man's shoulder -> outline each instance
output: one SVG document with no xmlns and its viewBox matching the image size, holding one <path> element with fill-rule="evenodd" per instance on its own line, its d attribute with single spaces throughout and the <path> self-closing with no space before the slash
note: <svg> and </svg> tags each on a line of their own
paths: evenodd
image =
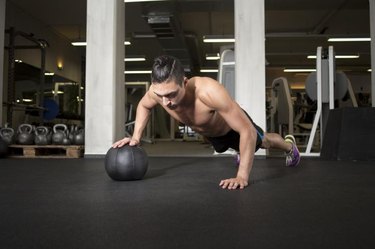
<svg viewBox="0 0 375 249">
<path fill-rule="evenodd" d="M 213 84 L 217 84 L 219 83 L 215 80 L 209 77 L 196 76 L 189 79 L 189 82 L 197 88 L 204 88 L 209 86 Z"/>
</svg>

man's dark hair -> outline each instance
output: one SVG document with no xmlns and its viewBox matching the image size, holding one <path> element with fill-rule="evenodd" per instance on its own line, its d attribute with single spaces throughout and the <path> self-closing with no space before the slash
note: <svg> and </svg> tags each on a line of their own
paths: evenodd
<svg viewBox="0 0 375 249">
<path fill-rule="evenodd" d="M 185 74 L 184 73 L 184 69 L 181 63 L 177 58 L 170 56 L 167 55 L 163 55 L 156 58 L 155 57 L 154 63 L 152 67 L 151 80 L 152 83 L 157 83 L 170 82 L 168 81 L 174 80 L 177 84 L 182 85 L 184 78 Z"/>
</svg>

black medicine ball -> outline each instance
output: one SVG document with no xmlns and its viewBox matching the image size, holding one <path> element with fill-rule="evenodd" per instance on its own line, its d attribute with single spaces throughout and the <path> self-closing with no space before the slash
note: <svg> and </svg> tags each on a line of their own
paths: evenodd
<svg viewBox="0 0 375 249">
<path fill-rule="evenodd" d="M 107 153 L 105 159 L 105 169 L 110 178 L 114 180 L 121 181 L 135 180 L 139 180 L 143 178 L 147 170 L 148 166 L 148 157 L 145 151 L 141 147 L 137 146 L 132 146 L 126 145 L 119 148 L 110 148 Z"/>
</svg>

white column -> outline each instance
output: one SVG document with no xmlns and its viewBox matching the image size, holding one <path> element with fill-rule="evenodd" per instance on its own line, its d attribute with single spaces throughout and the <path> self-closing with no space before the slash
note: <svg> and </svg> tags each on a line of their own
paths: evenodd
<svg viewBox="0 0 375 249">
<path fill-rule="evenodd" d="M 265 91 L 266 87 L 265 82 L 265 35 L 264 0 L 235 0 L 235 76 L 235 98 L 242 108 L 246 110 L 256 124 L 265 130 L 266 128 Z M 265 150 L 261 150 L 256 154 L 265 154 Z"/>
<path fill-rule="evenodd" d="M 86 74 L 85 121 L 85 156 L 96 155 L 104 155 L 114 141 L 124 136 L 125 113 L 124 70 L 124 62 L 125 50 L 124 46 L 125 34 L 125 4 L 123 0 L 87 0 L 87 21 Z"/>
<path fill-rule="evenodd" d="M 3 100 L 4 78 L 4 72 L 3 70 L 4 66 L 3 61 L 4 63 L 4 43 L 5 23 L 5 14 L 6 4 L 6 0 L 0 0 L 0 126 L 4 126 L 3 119 L 3 104 L 2 106 Z"/>
<path fill-rule="evenodd" d="M 371 66 L 372 70 L 371 75 L 371 93 L 372 107 L 375 107 L 375 60 L 375 0 L 369 0 L 370 12 L 370 25 L 371 45 Z"/>
</svg>

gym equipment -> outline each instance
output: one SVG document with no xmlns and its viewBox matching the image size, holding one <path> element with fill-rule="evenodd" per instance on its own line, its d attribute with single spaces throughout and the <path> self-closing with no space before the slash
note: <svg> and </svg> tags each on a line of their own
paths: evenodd
<svg viewBox="0 0 375 249">
<path fill-rule="evenodd" d="M 74 137 L 76 132 L 77 126 L 75 125 L 71 125 L 70 128 L 68 135 L 68 137 L 72 144 L 74 144 Z"/>
<path fill-rule="evenodd" d="M 4 127 L 6 128 L 1 128 L 0 131 L 0 138 L 9 145 L 14 143 L 14 135 L 15 133 L 13 128 L 9 127 Z"/>
<path fill-rule="evenodd" d="M 7 142 L 5 142 L 1 137 L 0 140 L 0 158 L 1 158 L 5 157 L 8 153 L 8 146 Z"/>
<path fill-rule="evenodd" d="M 56 145 L 69 145 L 70 143 L 70 141 L 68 137 L 68 129 L 66 125 L 64 124 L 57 124 L 53 126 L 53 128 L 52 143 Z"/>
<path fill-rule="evenodd" d="M 127 102 L 125 106 L 125 133 L 127 136 L 131 136 L 133 132 L 134 128 L 135 120 L 135 111 L 138 103 L 143 96 L 143 94 L 147 92 L 149 88 L 150 82 L 125 82 L 125 93 L 126 97 L 125 98 Z M 147 125 L 144 131 L 142 138 L 142 142 L 153 143 L 155 131 L 155 112 L 154 108 L 151 112 L 150 121 Z"/>
<path fill-rule="evenodd" d="M 110 148 L 107 153 L 105 159 L 105 169 L 109 177 L 114 180 L 118 181 L 139 180 L 143 178 L 147 170 L 148 166 L 148 157 L 144 149 L 138 146 L 132 146 L 126 145 L 119 148 Z"/>
<path fill-rule="evenodd" d="M 57 103 L 52 99 L 44 99 L 43 105 L 44 109 L 43 115 L 43 119 L 49 121 L 49 120 L 53 120 L 58 115 L 59 111 L 59 107 Z"/>
<path fill-rule="evenodd" d="M 275 120 L 277 117 L 277 122 L 279 125 L 279 133 L 281 133 L 281 127 L 284 123 L 288 125 L 288 134 L 293 134 L 294 132 L 293 122 L 294 116 L 294 112 L 289 85 L 287 79 L 284 77 L 280 77 L 275 79 L 272 83 L 271 102 L 272 107 L 270 111 L 271 113 L 270 118 L 271 116 L 271 132 L 275 132 Z"/>
<path fill-rule="evenodd" d="M 82 128 L 76 127 L 76 128 L 73 138 L 73 143 L 77 145 L 84 145 L 84 136 L 85 136 L 84 132 L 84 128 Z"/>
<path fill-rule="evenodd" d="M 311 153 L 312 146 L 319 124 L 321 147 L 324 141 L 323 136 L 324 136 L 329 113 L 329 111 L 335 108 L 335 100 L 341 97 L 334 94 L 339 94 L 343 92 L 348 92 L 353 102 L 354 107 L 358 106 L 349 80 L 341 74 L 338 77 L 335 70 L 335 56 L 333 46 L 329 46 L 327 50 L 323 50 L 321 46 L 317 48 L 316 65 L 316 80 L 314 76 L 306 83 L 307 89 L 312 88 L 308 85 L 312 85 L 314 90 L 316 89 L 317 112 L 316 112 L 305 153 L 308 155 L 320 156 L 320 153 Z M 315 91 L 306 90 L 308 94 Z M 337 88 L 344 88 L 341 90 L 337 90 Z M 315 96 L 311 93 L 312 97 Z"/>
<path fill-rule="evenodd" d="M 46 145 L 51 144 L 51 140 L 52 138 L 51 133 L 47 127 L 43 126 L 39 126 L 35 128 L 35 134 L 34 143 L 37 145 Z"/>
<path fill-rule="evenodd" d="M 352 107 L 346 107 L 337 109 L 330 110 L 325 134 L 321 152 L 321 158 L 331 160 L 352 160 L 371 161 L 375 160 L 374 147 L 375 149 L 375 108 L 369 107 L 354 108 Z"/>
<path fill-rule="evenodd" d="M 16 30 L 14 27 L 9 27 L 11 28 L 5 30 L 5 33 L 9 35 L 8 41 L 9 41 L 8 45 L 6 48 L 8 51 L 8 63 L 9 67 L 8 72 L 8 91 L 7 96 L 8 102 L 12 104 L 7 106 L 7 122 L 12 126 L 13 112 L 13 105 L 15 102 L 15 49 L 39 49 L 41 57 L 39 89 L 38 90 L 38 95 L 36 105 L 38 105 L 40 122 L 43 123 L 43 112 L 41 107 L 44 96 L 45 75 L 46 53 L 46 49 L 49 45 L 47 41 L 43 39 L 39 39 L 35 38 L 33 34 L 28 34 L 24 32 Z M 19 36 L 29 41 L 28 45 L 21 45 L 16 42 L 16 37 L 20 37 Z"/>
<path fill-rule="evenodd" d="M 219 70 L 218 75 L 218 81 L 225 87 L 232 98 L 235 98 L 235 53 L 233 49 L 226 49 L 224 50 L 223 50 L 220 56 Z"/>
<path fill-rule="evenodd" d="M 17 143 L 23 145 L 31 145 L 34 143 L 34 139 L 33 126 L 29 124 L 21 124 L 18 128 Z"/>
<path fill-rule="evenodd" d="M 320 156 L 320 152 L 311 152 L 316 134 L 320 133 L 319 139 L 320 143 L 320 150 L 324 141 L 325 128 L 327 123 L 329 110 L 339 107 L 338 102 L 346 96 L 349 95 L 353 108 L 358 106 L 351 83 L 346 74 L 335 70 L 334 51 L 331 45 L 328 49 L 317 48 L 316 72 L 313 72 L 307 77 L 305 85 L 306 94 L 312 101 L 316 101 L 317 109 L 312 124 L 299 124 L 303 130 L 309 130 L 309 133 L 296 133 L 294 129 L 295 127 L 295 121 L 294 112 L 289 85 L 286 78 L 281 77 L 274 80 L 272 84 L 272 90 L 271 94 L 272 98 L 271 121 L 271 132 L 275 132 L 275 123 L 288 125 L 288 133 L 297 136 L 305 136 L 308 140 L 306 144 L 306 151 L 300 155 L 313 156 Z"/>
</svg>

